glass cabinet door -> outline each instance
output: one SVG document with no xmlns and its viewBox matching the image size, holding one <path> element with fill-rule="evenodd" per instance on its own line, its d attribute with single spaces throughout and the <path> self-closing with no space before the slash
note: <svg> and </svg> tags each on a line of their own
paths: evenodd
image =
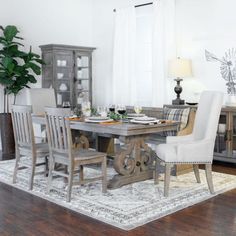
<svg viewBox="0 0 236 236">
<path fill-rule="evenodd" d="M 72 94 L 72 81 L 71 79 L 73 75 L 73 53 L 71 52 L 56 52 L 55 55 L 55 62 L 54 66 L 55 70 L 55 82 L 54 87 L 56 92 L 57 106 L 60 107 L 67 107 L 73 105 L 71 104 Z"/>
<path fill-rule="evenodd" d="M 214 150 L 215 154 L 225 156 L 229 154 L 228 152 L 227 143 L 227 115 L 225 114 L 221 114 L 220 117 L 218 127 L 215 143 L 215 147 Z"/>
<path fill-rule="evenodd" d="M 91 57 L 89 54 L 83 53 L 78 54 L 78 52 L 75 56 L 75 60 L 76 64 L 75 69 L 75 80 L 74 84 L 75 96 L 74 101 L 75 105 L 79 105 L 83 103 L 84 102 L 91 101 Z"/>
<path fill-rule="evenodd" d="M 236 115 L 234 112 L 232 115 L 232 122 L 233 120 L 232 125 L 231 129 L 232 127 L 232 146 L 231 144 L 232 148 L 232 157 L 236 159 Z"/>
</svg>

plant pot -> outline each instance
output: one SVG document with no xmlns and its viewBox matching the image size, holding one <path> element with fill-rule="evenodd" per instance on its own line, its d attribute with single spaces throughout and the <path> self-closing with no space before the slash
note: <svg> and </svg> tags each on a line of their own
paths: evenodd
<svg viewBox="0 0 236 236">
<path fill-rule="evenodd" d="M 7 159 L 3 157 L 6 157 L 11 159 L 15 152 L 15 143 L 13 129 L 11 115 L 11 113 L 0 113 L 0 127 L 1 137 L 2 151 L 3 159 Z M 9 154 L 9 157 L 8 156 Z"/>
</svg>

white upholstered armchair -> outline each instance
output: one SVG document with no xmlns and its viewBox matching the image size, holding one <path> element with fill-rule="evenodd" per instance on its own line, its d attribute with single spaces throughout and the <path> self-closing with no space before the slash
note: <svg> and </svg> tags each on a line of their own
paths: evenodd
<svg viewBox="0 0 236 236">
<path fill-rule="evenodd" d="M 205 164 L 205 169 L 207 180 L 208 186 L 211 193 L 214 193 L 214 190 L 212 180 L 212 169 L 213 153 L 215 140 L 221 108 L 223 103 L 223 93 L 214 91 L 204 91 L 201 96 L 198 107 L 195 120 L 192 134 L 184 136 L 173 136 L 167 137 L 166 144 L 161 144 L 156 146 L 155 149 L 157 157 L 155 172 L 154 176 L 156 185 L 158 183 L 158 179 L 157 166 L 160 162 L 165 165 L 164 188 L 164 196 L 168 196 L 169 187 L 170 179 L 170 174 L 172 165 L 177 164 L 193 164 L 195 176 L 198 183 L 200 183 L 200 177 L 199 173 L 198 164 Z"/>
</svg>

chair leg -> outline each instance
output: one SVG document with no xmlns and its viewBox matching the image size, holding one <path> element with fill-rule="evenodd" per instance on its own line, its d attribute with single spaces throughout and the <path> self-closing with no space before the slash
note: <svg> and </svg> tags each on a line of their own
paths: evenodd
<svg viewBox="0 0 236 236">
<path fill-rule="evenodd" d="M 48 175 L 49 169 L 48 162 L 48 158 L 50 157 L 46 156 L 45 157 L 44 173 L 44 176 L 47 177 Z"/>
<path fill-rule="evenodd" d="M 33 153 L 32 158 L 31 173 L 30 174 L 29 189 L 30 190 L 34 189 L 33 188 L 34 177 L 35 173 L 36 161 L 37 156 L 36 158 L 36 154 L 34 154 Z"/>
<path fill-rule="evenodd" d="M 206 176 L 207 180 L 208 186 L 209 189 L 211 194 L 214 194 L 214 189 L 212 179 L 212 164 L 206 164 L 205 167 Z"/>
<path fill-rule="evenodd" d="M 201 183 L 199 171 L 199 165 L 197 164 L 193 164 L 193 168 L 196 180 L 197 180 L 197 183 Z"/>
<path fill-rule="evenodd" d="M 102 192 L 105 193 L 107 192 L 107 168 L 106 157 L 104 157 L 102 164 Z"/>
<path fill-rule="evenodd" d="M 67 192 L 66 201 L 69 202 L 71 201 L 71 197 L 72 187 L 73 182 L 74 168 L 71 164 L 69 167 L 69 172 L 68 183 L 68 187 Z"/>
<path fill-rule="evenodd" d="M 82 165 L 80 165 L 79 168 L 79 181 L 82 186 L 84 178 L 84 172 L 83 174 L 84 169 Z"/>
<path fill-rule="evenodd" d="M 159 162 L 156 158 L 155 164 L 155 168 L 153 173 L 154 179 L 154 184 L 158 184 L 159 183 L 159 179 L 158 166 Z"/>
<path fill-rule="evenodd" d="M 18 149 L 16 149 L 16 156 L 15 165 L 13 177 L 13 184 L 15 184 L 16 183 L 17 173 L 19 165 L 20 158 L 20 154 Z"/>
<path fill-rule="evenodd" d="M 167 197 L 168 197 L 169 193 L 170 176 L 171 170 L 171 166 L 173 165 L 169 164 L 165 164 L 165 169 L 164 184 L 164 196 Z"/>
<path fill-rule="evenodd" d="M 49 193 L 51 188 L 53 177 L 52 172 L 54 169 L 54 165 L 55 165 L 53 157 L 49 156 L 49 169 L 48 174 L 47 189 L 47 193 Z"/>
</svg>

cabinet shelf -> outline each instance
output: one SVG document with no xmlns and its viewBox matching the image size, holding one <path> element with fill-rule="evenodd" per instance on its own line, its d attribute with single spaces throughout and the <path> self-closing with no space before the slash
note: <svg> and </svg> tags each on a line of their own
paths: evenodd
<svg viewBox="0 0 236 236">
<path fill-rule="evenodd" d="M 73 66 L 57 66 L 57 69 L 64 69 L 73 68 Z"/>
<path fill-rule="evenodd" d="M 91 80 L 88 78 L 76 78 L 76 80 Z"/>
<path fill-rule="evenodd" d="M 214 155 L 214 160 L 216 161 L 220 161 L 232 163 L 236 163 L 236 157 L 232 157 L 222 156 L 224 155 L 221 156 L 217 154 L 218 155 Z"/>
<path fill-rule="evenodd" d="M 89 66 L 77 66 L 78 69 L 89 69 Z"/>
<path fill-rule="evenodd" d="M 56 93 L 69 93 L 71 92 L 67 90 L 67 91 L 56 90 Z"/>
</svg>

